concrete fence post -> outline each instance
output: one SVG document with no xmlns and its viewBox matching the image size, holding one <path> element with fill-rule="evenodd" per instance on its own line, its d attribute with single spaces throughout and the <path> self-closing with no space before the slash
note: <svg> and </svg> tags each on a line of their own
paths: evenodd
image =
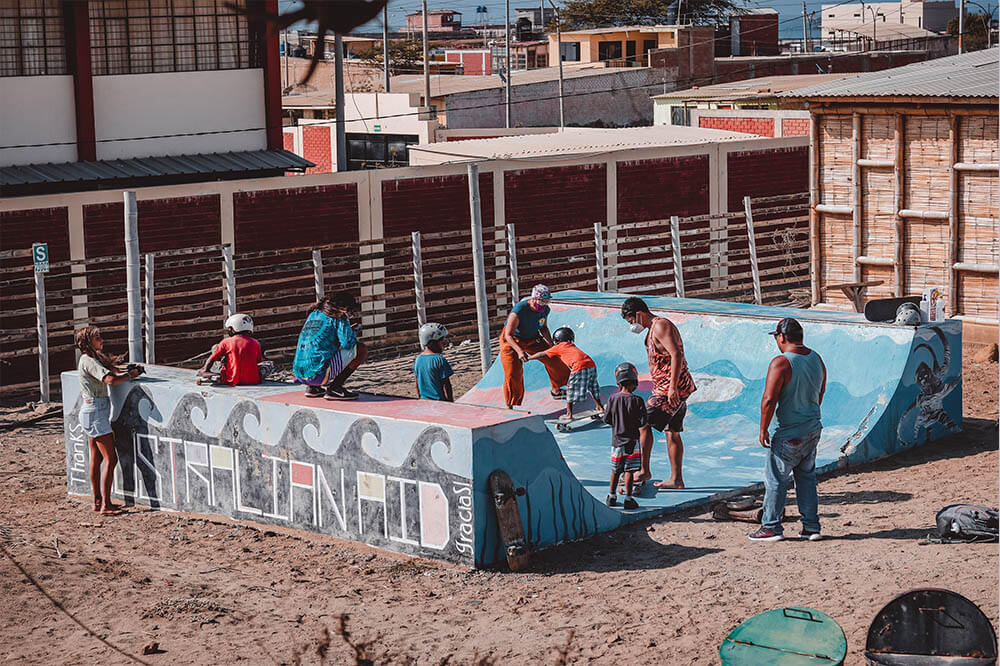
<svg viewBox="0 0 1000 666">
<path fill-rule="evenodd" d="M 132 191 L 125 191 L 124 196 L 124 215 L 126 262 L 126 284 L 128 315 L 128 335 L 129 363 L 139 363 L 142 359 L 142 307 L 139 276 L 140 266 L 136 192 Z"/>
<path fill-rule="evenodd" d="M 515 226 L 513 223 L 507 223 L 506 228 L 508 256 L 509 254 L 510 286 L 512 301 L 511 307 L 519 301 L 518 267 L 516 243 Z"/>
<path fill-rule="evenodd" d="M 605 292 L 605 274 L 603 247 L 603 241 L 602 226 L 600 222 L 596 222 L 594 226 L 595 256 L 595 263 L 597 275 L 597 292 Z"/>
<path fill-rule="evenodd" d="M 325 292 L 322 255 L 320 250 L 312 250 L 312 259 L 314 278 L 314 285 L 317 302 L 324 297 Z"/>
<path fill-rule="evenodd" d="M 675 296 L 679 298 L 685 298 L 683 270 L 679 224 L 679 219 L 677 215 L 670 218 L 670 231 L 672 250 L 672 256 L 675 290 Z"/>
<path fill-rule="evenodd" d="M 222 252 L 224 275 L 224 280 L 223 285 L 225 290 L 226 302 L 226 316 L 229 317 L 236 313 L 236 298 L 235 269 L 232 245 L 227 244 L 222 247 Z"/>
<path fill-rule="evenodd" d="M 758 305 L 762 304 L 762 296 L 754 227 L 752 213 L 751 200 L 749 196 L 745 196 L 743 201 L 745 213 L 748 239 L 750 263 L 753 283 L 754 301 Z"/>
<path fill-rule="evenodd" d="M 150 364 L 155 364 L 155 278 L 154 274 L 155 254 L 148 253 L 144 256 L 145 268 L 145 363 Z"/>
<path fill-rule="evenodd" d="M 423 277 L 421 247 L 421 235 L 419 231 L 415 231 L 411 233 L 412 248 L 412 256 L 414 283 L 415 300 L 418 324 L 422 327 L 427 321 Z"/>
<path fill-rule="evenodd" d="M 34 272 L 38 348 L 40 395 L 41 401 L 47 403 L 50 397 L 49 364 L 48 351 L 46 306 L 45 293 L 45 274 L 41 272 Z"/>
<path fill-rule="evenodd" d="M 473 259 L 477 315 L 481 362 L 482 373 L 486 373 L 492 361 L 490 347 L 490 338 L 487 301 L 486 296 L 484 254 L 483 250 L 482 237 L 481 203 L 480 198 L 478 165 L 472 163 L 468 165 L 468 178 Z"/>
</svg>

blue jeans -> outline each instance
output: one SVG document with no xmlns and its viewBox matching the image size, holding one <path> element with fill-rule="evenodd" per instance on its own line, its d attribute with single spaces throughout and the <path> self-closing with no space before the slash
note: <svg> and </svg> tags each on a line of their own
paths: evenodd
<svg viewBox="0 0 1000 666">
<path fill-rule="evenodd" d="M 763 508 L 762 527 L 770 529 L 779 535 L 784 531 L 781 523 L 790 477 L 795 476 L 796 499 L 804 530 L 811 532 L 819 532 L 817 485 L 815 467 L 817 449 L 822 430 L 818 429 L 794 443 L 796 440 L 773 439 L 768 453 L 765 471 L 765 494 Z"/>
</svg>

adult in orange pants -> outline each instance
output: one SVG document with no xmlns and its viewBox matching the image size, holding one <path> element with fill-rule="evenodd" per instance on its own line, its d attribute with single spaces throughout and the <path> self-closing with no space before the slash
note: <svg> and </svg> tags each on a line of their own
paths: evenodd
<svg viewBox="0 0 1000 666">
<path fill-rule="evenodd" d="M 500 335 L 500 358 L 504 373 L 504 398 L 508 408 L 522 404 L 524 393 L 523 364 L 531 354 L 546 350 L 553 344 L 546 320 L 550 312 L 548 301 L 552 298 L 549 289 L 544 285 L 534 285 L 530 297 L 517 303 L 513 308 Z M 568 380 L 570 369 L 557 357 L 542 357 L 542 361 L 550 378 L 552 396 L 557 399 L 565 395 L 564 387 Z"/>
</svg>

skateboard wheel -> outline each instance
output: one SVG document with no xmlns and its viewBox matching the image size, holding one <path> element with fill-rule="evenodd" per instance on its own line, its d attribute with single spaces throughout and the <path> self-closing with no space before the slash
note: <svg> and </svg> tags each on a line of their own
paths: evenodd
<svg viewBox="0 0 1000 666">
<path fill-rule="evenodd" d="M 569 429 L 567 425 L 563 424 L 557 424 L 556 427 L 557 431 L 562 432 L 569 432 Z"/>
</svg>

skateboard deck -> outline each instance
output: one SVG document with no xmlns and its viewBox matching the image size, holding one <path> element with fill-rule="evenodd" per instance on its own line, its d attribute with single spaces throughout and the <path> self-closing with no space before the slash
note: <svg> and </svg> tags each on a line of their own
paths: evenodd
<svg viewBox="0 0 1000 666">
<path fill-rule="evenodd" d="M 763 664 L 786 666 L 830 666 L 843 664 L 846 655 L 847 643 L 843 630 L 832 618 L 817 610 L 805 607 L 790 607 L 776 609 L 755 615 L 732 630 L 720 647 L 721 663 L 725 666 L 759 666 Z"/>
<path fill-rule="evenodd" d="M 867 321 L 878 322 L 882 322 L 894 320 L 896 316 L 896 312 L 900 305 L 907 302 L 912 303 L 919 308 L 921 300 L 921 296 L 905 296 L 907 297 L 873 299 L 865 303 L 864 308 L 864 316 Z"/>
<path fill-rule="evenodd" d="M 595 409 L 574 414 L 573 418 L 568 420 L 563 418 L 553 419 L 548 419 L 544 422 L 554 424 L 558 432 L 570 432 L 576 424 L 584 423 L 589 424 L 596 421 L 600 422 L 602 418 L 599 412 Z"/>
<path fill-rule="evenodd" d="M 510 571 L 519 571 L 525 568 L 529 562 L 531 548 L 526 540 L 516 496 L 526 494 L 524 489 L 515 487 L 509 475 L 502 470 L 495 470 L 489 476 L 488 485 L 499 527 L 500 536 L 504 546 Z"/>
</svg>

